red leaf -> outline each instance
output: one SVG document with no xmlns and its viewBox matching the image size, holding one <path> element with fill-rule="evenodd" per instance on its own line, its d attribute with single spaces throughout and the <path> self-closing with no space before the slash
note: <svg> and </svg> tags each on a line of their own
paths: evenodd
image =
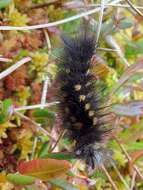
<svg viewBox="0 0 143 190">
<path fill-rule="evenodd" d="M 37 160 L 33 160 L 26 162 L 21 163 L 18 167 L 18 169 L 19 173 L 31 176 L 37 177 L 42 180 L 46 180 L 52 178 L 58 177 L 66 173 L 71 167 L 71 163 L 65 160 L 47 159 L 35 159 Z"/>
</svg>

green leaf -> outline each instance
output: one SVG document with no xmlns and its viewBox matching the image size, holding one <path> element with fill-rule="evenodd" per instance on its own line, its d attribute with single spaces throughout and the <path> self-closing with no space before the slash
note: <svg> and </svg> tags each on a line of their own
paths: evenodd
<svg viewBox="0 0 143 190">
<path fill-rule="evenodd" d="M 48 151 L 49 146 L 48 148 L 48 142 L 45 142 L 42 146 L 38 154 L 38 157 L 41 158 L 45 158 L 45 155 L 47 155 Z"/>
<path fill-rule="evenodd" d="M 143 38 L 141 39 L 136 42 L 136 44 L 138 48 L 138 54 L 142 54 L 143 52 Z"/>
<path fill-rule="evenodd" d="M 128 146 L 127 147 L 128 151 L 133 151 L 142 150 L 143 148 L 143 141 L 139 142 L 130 142 Z"/>
<path fill-rule="evenodd" d="M 20 189 L 23 190 L 41 190 L 42 189 L 43 190 L 43 186 L 41 185 L 42 186 L 37 185 L 37 183 L 33 184 L 24 186 L 24 189 Z"/>
<path fill-rule="evenodd" d="M 35 117 L 36 122 L 41 123 L 43 125 L 48 125 L 52 122 L 53 122 L 55 115 L 53 112 L 49 112 L 48 109 L 37 109 L 33 112 L 33 116 Z"/>
<path fill-rule="evenodd" d="M 143 38 L 139 39 L 139 40 L 135 42 L 127 41 L 127 43 L 125 47 L 125 56 L 128 58 L 133 58 L 138 55 L 141 54 L 143 54 Z"/>
<path fill-rule="evenodd" d="M 51 158 L 61 160 L 66 160 L 75 159 L 74 155 L 72 154 L 74 153 L 48 153 L 44 155 L 42 155 L 42 158 Z"/>
<path fill-rule="evenodd" d="M 135 58 L 133 57 L 137 56 L 138 52 L 138 49 L 136 45 L 134 44 L 128 43 L 127 45 L 126 43 L 125 50 L 125 56 L 128 58 Z"/>
<path fill-rule="evenodd" d="M 7 118 L 11 113 L 12 109 L 9 108 L 12 106 L 12 100 L 10 99 L 6 99 L 1 103 L 0 118 L 0 123 L 4 123 L 7 119 Z"/>
<path fill-rule="evenodd" d="M 0 124 L 4 123 L 6 120 L 6 118 L 4 114 L 2 113 L 0 113 Z"/>
<path fill-rule="evenodd" d="M 34 181 L 37 179 L 35 177 L 27 176 L 28 175 L 14 174 L 8 174 L 6 177 L 8 181 L 14 184 L 19 185 L 26 185 L 34 183 Z"/>
<path fill-rule="evenodd" d="M 58 179 L 52 179 L 47 181 L 53 185 L 57 186 L 63 189 L 64 190 L 78 190 L 78 188 L 77 188 L 71 184 L 64 180 L 60 179 L 56 178 Z"/>
<path fill-rule="evenodd" d="M 52 117 L 53 119 L 54 115 L 54 114 L 50 112 L 46 109 L 36 109 L 33 113 L 34 118 L 35 117 L 37 117 L 44 118 L 42 117 L 46 118 L 44 117 L 48 118 L 46 117 Z"/>
<path fill-rule="evenodd" d="M 63 30 L 65 34 L 70 34 L 77 33 L 79 30 L 78 31 L 80 23 L 80 19 L 76 19 L 76 20 L 71 21 L 73 22 L 68 22 L 63 25 L 61 25 L 62 32 Z M 67 18 L 74 15 L 76 13 L 73 11 L 65 11 L 64 15 L 65 17 L 66 18 Z"/>
<path fill-rule="evenodd" d="M 51 59 L 55 59 L 60 57 L 63 50 L 63 48 L 54 48 L 51 53 L 50 56 Z"/>
<path fill-rule="evenodd" d="M 20 49 L 18 53 L 19 54 L 16 54 L 15 58 L 14 56 L 14 61 L 16 61 L 22 59 L 24 57 L 29 56 L 29 54 L 28 50 L 22 49 Z"/>
<path fill-rule="evenodd" d="M 5 99 L 2 103 L 2 109 L 4 114 L 8 115 L 9 113 L 9 109 L 12 104 L 12 100 L 10 99 Z"/>
<path fill-rule="evenodd" d="M 0 0 L 0 9 L 5 8 L 6 7 L 10 4 L 11 0 Z"/>
<path fill-rule="evenodd" d="M 102 24 L 101 33 L 103 35 L 112 34 L 110 33 L 114 32 L 115 28 L 114 29 L 114 24 L 113 20 L 109 20 L 109 21 Z M 97 30 L 96 28 L 95 33 Z"/>
<path fill-rule="evenodd" d="M 131 20 L 127 19 L 123 19 L 125 20 L 121 20 L 119 24 L 119 27 L 120 29 L 124 29 L 132 27 L 133 24 Z"/>
<path fill-rule="evenodd" d="M 93 176 L 96 180 L 96 178 L 101 178 L 106 180 L 107 178 L 103 173 L 103 172 L 99 170 L 94 170 L 96 171 L 92 174 L 92 178 Z"/>
</svg>

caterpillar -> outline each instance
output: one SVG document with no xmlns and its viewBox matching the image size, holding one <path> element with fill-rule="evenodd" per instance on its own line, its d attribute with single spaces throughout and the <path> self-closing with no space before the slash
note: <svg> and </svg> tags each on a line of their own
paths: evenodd
<svg viewBox="0 0 143 190">
<path fill-rule="evenodd" d="M 102 146 L 101 146 L 108 135 L 110 131 L 107 126 L 108 122 L 103 118 L 109 113 L 105 111 L 104 98 L 102 95 L 102 88 L 96 87 L 97 80 L 95 76 L 91 73 L 92 65 L 92 59 L 95 53 L 96 48 L 96 44 L 95 37 L 89 30 L 87 26 L 84 26 L 77 36 L 72 37 L 66 36 L 62 36 L 63 51 L 61 57 L 60 61 L 61 69 L 59 73 L 61 103 L 60 108 L 62 113 L 63 125 L 67 130 L 69 134 L 71 139 L 75 142 L 74 153 L 77 158 L 85 160 L 86 164 L 93 169 L 98 165 L 106 160 L 106 157 L 109 157 L 108 151 Z"/>
</svg>

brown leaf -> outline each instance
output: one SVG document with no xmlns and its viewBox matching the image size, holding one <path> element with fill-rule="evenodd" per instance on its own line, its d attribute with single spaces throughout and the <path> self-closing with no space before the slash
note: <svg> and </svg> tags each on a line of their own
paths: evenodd
<svg viewBox="0 0 143 190">
<path fill-rule="evenodd" d="M 103 60 L 99 57 L 94 55 L 91 60 L 92 70 L 91 69 L 92 74 L 97 76 L 102 79 L 106 78 L 110 71 L 110 69 L 104 61 L 105 60 Z"/>
</svg>

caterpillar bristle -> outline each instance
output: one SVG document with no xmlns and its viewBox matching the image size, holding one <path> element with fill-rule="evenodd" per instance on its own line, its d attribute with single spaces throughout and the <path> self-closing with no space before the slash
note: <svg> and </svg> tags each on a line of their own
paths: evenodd
<svg viewBox="0 0 143 190">
<path fill-rule="evenodd" d="M 89 31 L 87 26 L 82 28 L 82 31 L 75 37 L 68 37 L 62 36 L 63 45 L 63 49 L 62 60 L 60 64 L 62 68 L 59 74 L 60 84 L 61 105 L 61 109 L 63 120 L 63 126 L 67 128 L 69 132 L 71 137 L 75 142 L 74 154 L 79 158 L 84 159 L 88 165 L 94 168 L 96 164 L 103 161 L 105 156 L 105 151 L 101 152 L 101 146 L 96 146 L 103 142 L 105 136 L 109 133 L 109 129 L 105 127 L 107 125 L 106 120 L 102 122 L 102 117 L 109 114 L 103 110 L 106 109 L 106 104 L 102 105 L 104 98 L 102 94 L 104 89 L 100 87 L 96 87 L 96 82 L 97 81 L 93 82 L 94 78 L 90 71 L 91 67 L 91 61 L 95 51 L 96 44 L 95 40 L 95 36 Z M 97 159 L 98 155 L 100 158 Z"/>
</svg>

